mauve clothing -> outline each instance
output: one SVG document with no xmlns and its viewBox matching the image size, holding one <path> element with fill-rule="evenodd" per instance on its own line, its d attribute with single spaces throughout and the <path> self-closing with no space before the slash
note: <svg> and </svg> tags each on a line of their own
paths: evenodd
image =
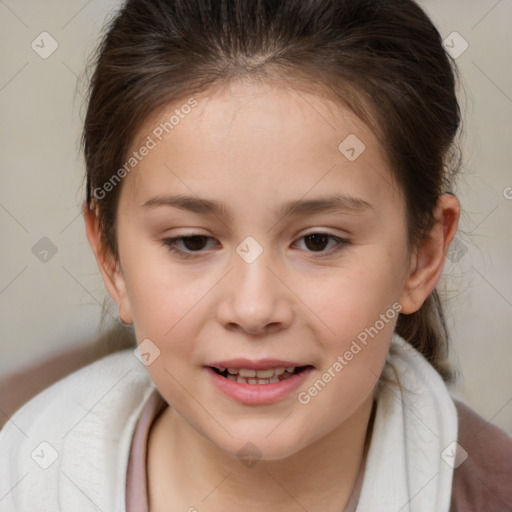
<svg viewBox="0 0 512 512">
<path fill-rule="evenodd" d="M 454 400 L 457 409 L 459 426 L 458 443 L 464 448 L 468 455 L 466 460 L 454 471 L 450 512 L 512 512 L 512 439 L 503 431 L 480 416 L 464 403 Z"/>
<path fill-rule="evenodd" d="M 467 453 L 467 458 L 454 471 L 450 512 L 512 512 L 512 439 L 504 432 L 484 419 L 462 402 L 454 399 L 459 421 L 458 442 Z M 146 464 L 148 434 L 152 424 L 167 405 L 156 389 L 142 411 L 135 430 L 131 447 L 127 473 L 126 490 L 126 512 L 148 512 L 148 502 Z M 355 512 L 364 476 L 364 463 L 361 468 L 344 512 Z"/>
<path fill-rule="evenodd" d="M 157 390 L 156 389 L 148 400 L 137 423 L 134 433 L 128 463 L 126 489 L 126 512 L 148 512 L 148 498 L 146 474 L 146 461 L 148 438 L 149 431 L 152 424 L 167 405 Z"/>
</svg>

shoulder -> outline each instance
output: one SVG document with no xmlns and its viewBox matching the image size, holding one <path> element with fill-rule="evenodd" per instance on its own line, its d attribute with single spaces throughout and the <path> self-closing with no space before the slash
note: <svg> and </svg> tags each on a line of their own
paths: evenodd
<svg viewBox="0 0 512 512">
<path fill-rule="evenodd" d="M 450 512 L 508 512 L 512 510 L 512 438 L 499 428 L 483 418 L 461 401 L 453 399 L 457 410 L 459 427 L 458 442 L 461 448 L 455 464 L 460 464 L 454 469 Z"/>
<path fill-rule="evenodd" d="M 0 508 L 5 511 L 52 510 L 62 506 L 61 510 L 89 510 L 91 503 L 103 510 L 119 510 L 112 500 L 114 487 L 121 489 L 124 482 L 121 477 L 126 468 L 133 430 L 140 411 L 154 389 L 153 385 L 144 367 L 134 356 L 132 350 L 124 350 L 99 360 L 57 382 L 33 398 L 14 414 L 0 432 Z M 63 506 L 67 502 L 69 508 Z"/>
</svg>

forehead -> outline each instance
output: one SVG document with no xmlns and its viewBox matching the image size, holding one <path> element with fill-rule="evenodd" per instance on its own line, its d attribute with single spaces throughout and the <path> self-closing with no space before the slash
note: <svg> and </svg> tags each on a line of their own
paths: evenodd
<svg viewBox="0 0 512 512">
<path fill-rule="evenodd" d="M 374 200 L 399 193 L 387 161 L 387 155 L 370 128 L 347 109 L 321 96 L 295 88 L 258 83 L 232 83 L 221 88 L 216 88 L 169 105 L 147 120 L 138 132 L 130 153 L 139 149 L 151 138 L 152 148 L 136 165 L 136 169 L 125 178 L 127 190 L 123 193 L 140 204 L 156 193 L 173 192 L 202 195 L 223 194 L 234 203 L 242 190 L 248 199 L 253 195 L 268 202 L 285 196 L 289 201 L 315 190 L 322 193 L 341 187 L 350 195 L 372 195 Z"/>
</svg>

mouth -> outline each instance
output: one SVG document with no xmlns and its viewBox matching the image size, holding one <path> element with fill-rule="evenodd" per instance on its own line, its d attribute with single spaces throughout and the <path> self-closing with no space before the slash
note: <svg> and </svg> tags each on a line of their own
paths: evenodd
<svg viewBox="0 0 512 512">
<path fill-rule="evenodd" d="M 205 367 L 215 388 L 228 398 L 245 405 L 268 405 L 290 397 L 304 383 L 315 368 L 313 365 L 304 365 L 296 361 L 276 359 L 265 359 L 255 360 L 243 358 L 224 360 L 211 363 Z"/>
<path fill-rule="evenodd" d="M 297 362 L 277 360 L 268 360 L 253 361 L 246 359 L 237 359 L 228 361 L 222 361 L 205 367 L 215 388 L 229 398 L 245 405 L 259 405 L 272 404 L 291 396 L 303 384 L 314 369 L 313 365 L 301 365 Z"/>
<path fill-rule="evenodd" d="M 272 368 L 261 369 L 245 368 L 218 367 L 212 366 L 210 367 L 214 372 L 228 380 L 237 382 L 243 384 L 256 385 L 273 384 L 283 381 L 314 367 L 310 365 L 304 366 L 289 366 L 285 367 L 281 366 Z"/>
</svg>

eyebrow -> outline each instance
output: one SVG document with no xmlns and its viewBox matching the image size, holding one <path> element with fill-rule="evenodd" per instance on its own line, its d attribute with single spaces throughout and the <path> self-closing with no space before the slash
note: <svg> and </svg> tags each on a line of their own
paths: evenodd
<svg viewBox="0 0 512 512">
<path fill-rule="evenodd" d="M 302 216 L 323 213 L 334 213 L 338 212 L 355 213 L 361 213 L 374 207 L 368 202 L 362 199 L 347 195 L 337 195 L 305 200 L 296 200 L 285 203 L 278 208 L 274 210 L 275 216 L 279 218 L 290 216 Z M 153 197 L 145 202 L 142 207 L 146 209 L 152 209 L 164 206 L 176 208 L 206 215 L 214 215 L 231 219 L 232 215 L 229 209 L 222 203 L 215 200 L 211 200 L 192 196 L 180 195 L 166 195 Z"/>
</svg>

